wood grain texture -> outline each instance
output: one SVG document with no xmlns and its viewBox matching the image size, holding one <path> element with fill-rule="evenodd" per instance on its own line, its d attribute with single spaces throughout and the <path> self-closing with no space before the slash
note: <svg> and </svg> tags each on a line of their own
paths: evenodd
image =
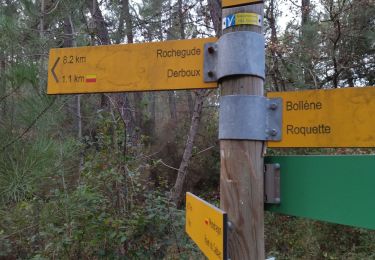
<svg viewBox="0 0 375 260">
<path fill-rule="evenodd" d="M 261 260 L 265 259 L 264 237 L 264 207 L 263 184 L 263 158 L 262 156 L 264 143 L 262 141 L 230 140 L 221 140 L 220 145 L 221 166 L 220 189 L 220 194 L 221 208 L 227 212 L 229 221 L 233 222 L 233 227 L 228 233 L 228 252 L 230 260 Z M 257 77 L 249 76 L 234 76 L 232 77 L 227 77 L 220 82 L 221 86 L 221 95 L 264 95 L 263 80 Z M 232 14 L 242 12 L 251 12 L 263 15 L 264 4 L 257 4 L 253 5 L 223 9 L 223 17 Z M 251 31 L 262 33 L 262 28 L 255 26 L 238 26 L 223 30 L 223 34 L 234 31 Z"/>
</svg>

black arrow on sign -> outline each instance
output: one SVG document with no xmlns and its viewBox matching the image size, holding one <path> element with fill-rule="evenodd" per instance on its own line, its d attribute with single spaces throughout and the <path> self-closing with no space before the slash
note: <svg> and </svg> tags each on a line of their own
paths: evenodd
<svg viewBox="0 0 375 260">
<path fill-rule="evenodd" d="M 55 75 L 55 71 L 54 71 L 60 59 L 60 57 L 58 57 L 51 70 L 51 72 L 57 84 L 58 82 L 59 84 L 59 81 L 56 74 Z"/>
</svg>

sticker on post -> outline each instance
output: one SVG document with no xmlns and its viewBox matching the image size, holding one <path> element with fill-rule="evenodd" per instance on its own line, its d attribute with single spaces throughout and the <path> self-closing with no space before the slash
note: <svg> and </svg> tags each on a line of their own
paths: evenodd
<svg viewBox="0 0 375 260">
<path fill-rule="evenodd" d="M 262 26 L 263 19 L 261 15 L 254 13 L 236 13 L 238 14 L 233 14 L 226 16 L 223 20 L 223 29 L 224 29 L 235 26 L 242 25 L 247 25 Z"/>
</svg>

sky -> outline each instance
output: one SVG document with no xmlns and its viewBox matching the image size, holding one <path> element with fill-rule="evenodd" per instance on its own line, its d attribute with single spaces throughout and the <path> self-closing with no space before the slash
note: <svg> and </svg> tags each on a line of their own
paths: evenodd
<svg viewBox="0 0 375 260">
<path fill-rule="evenodd" d="M 300 8 L 301 4 L 301 0 L 279 0 L 280 4 L 278 8 L 281 12 L 281 16 L 278 22 L 278 26 L 279 26 L 281 31 L 284 31 L 286 27 L 289 22 L 294 21 L 298 23 L 300 22 L 301 14 Z M 314 11 L 318 12 L 322 11 L 322 7 L 319 0 L 311 0 L 311 3 L 314 7 Z"/>
</svg>

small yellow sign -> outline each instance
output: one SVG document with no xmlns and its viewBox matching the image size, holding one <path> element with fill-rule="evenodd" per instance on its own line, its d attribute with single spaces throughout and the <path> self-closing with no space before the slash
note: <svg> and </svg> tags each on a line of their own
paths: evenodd
<svg viewBox="0 0 375 260">
<path fill-rule="evenodd" d="M 237 13 L 236 15 L 235 13 L 236 21 L 236 25 L 254 25 L 261 26 L 261 20 L 262 16 L 255 13 Z"/>
<path fill-rule="evenodd" d="M 249 25 L 262 26 L 262 16 L 258 14 L 254 13 L 235 13 L 237 14 L 232 14 L 227 16 L 223 19 L 223 23 L 222 25 L 223 29 L 230 27 L 242 25 Z"/>
<path fill-rule="evenodd" d="M 261 3 L 265 1 L 261 0 L 222 0 L 222 6 L 223 8 L 228 7 L 242 5 L 250 4 L 255 3 Z"/>
<path fill-rule="evenodd" d="M 227 259 L 227 214 L 221 210 L 192 194 L 188 192 L 186 195 L 186 231 L 188 234 L 195 242 L 202 251 L 210 260 L 215 259 Z"/>
<path fill-rule="evenodd" d="M 325 90 L 314 90 L 290 92 L 271 92 L 266 95 L 271 98 L 280 97 L 283 99 L 283 110 L 282 139 L 280 142 L 268 141 L 268 147 L 375 147 L 375 87 L 358 87 L 356 88 L 348 88 Z"/>
<path fill-rule="evenodd" d="M 215 88 L 218 84 L 204 82 L 203 62 L 204 43 L 216 42 L 217 38 L 208 38 L 204 39 L 196 39 L 160 42 L 86 47 L 50 49 L 48 79 L 48 94 L 63 94 L 109 92 L 141 91 L 170 90 L 205 88 Z"/>
</svg>

